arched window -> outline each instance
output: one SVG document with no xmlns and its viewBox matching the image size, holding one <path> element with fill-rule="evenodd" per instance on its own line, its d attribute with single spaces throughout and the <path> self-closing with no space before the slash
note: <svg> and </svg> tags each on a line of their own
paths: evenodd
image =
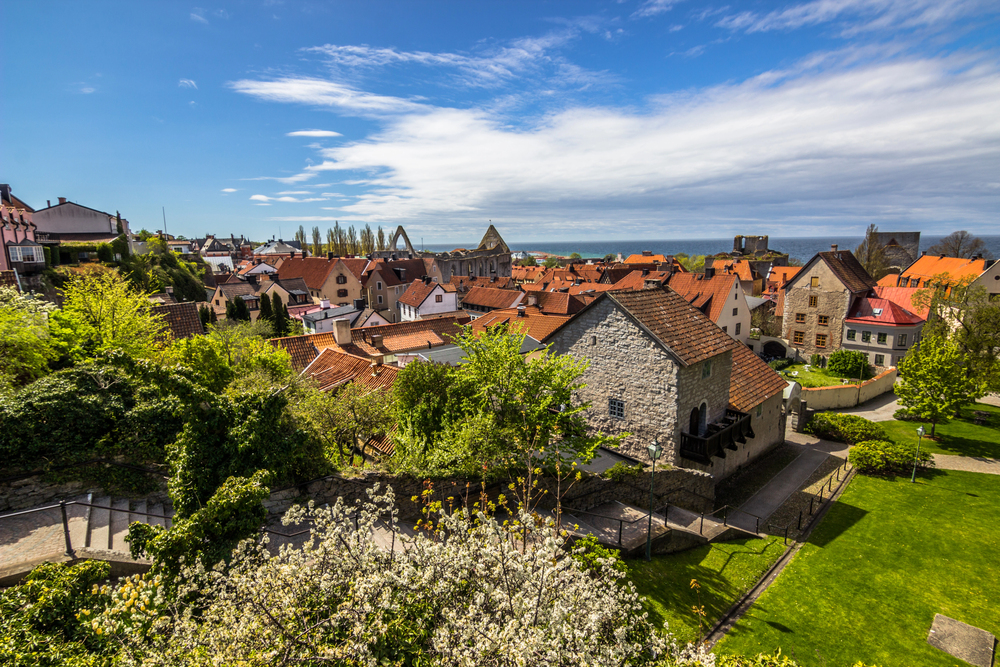
<svg viewBox="0 0 1000 667">
<path fill-rule="evenodd" d="M 698 435 L 702 435 L 706 432 L 707 428 L 707 404 L 703 401 L 699 410 L 700 415 Z"/>
<path fill-rule="evenodd" d="M 688 431 L 691 435 L 698 435 L 701 421 L 700 412 L 699 408 L 696 407 L 691 410 Z"/>
</svg>

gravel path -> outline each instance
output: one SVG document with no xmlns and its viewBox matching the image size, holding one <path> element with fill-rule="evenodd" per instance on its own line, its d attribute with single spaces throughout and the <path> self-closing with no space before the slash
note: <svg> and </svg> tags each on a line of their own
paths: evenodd
<svg viewBox="0 0 1000 667">
<path fill-rule="evenodd" d="M 940 469 L 976 472 L 989 474 L 1000 475 L 1000 459 L 993 459 L 978 457 L 972 457 L 938 454 L 933 454 L 936 467 Z"/>
</svg>

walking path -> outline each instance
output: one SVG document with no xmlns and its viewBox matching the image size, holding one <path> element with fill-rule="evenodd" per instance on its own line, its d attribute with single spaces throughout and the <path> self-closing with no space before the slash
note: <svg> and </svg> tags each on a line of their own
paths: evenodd
<svg viewBox="0 0 1000 667">
<path fill-rule="evenodd" d="M 994 459 L 979 457 L 972 457 L 938 454 L 933 454 L 935 465 L 938 469 L 964 471 L 1000 475 L 1000 459 Z"/>
</svg>

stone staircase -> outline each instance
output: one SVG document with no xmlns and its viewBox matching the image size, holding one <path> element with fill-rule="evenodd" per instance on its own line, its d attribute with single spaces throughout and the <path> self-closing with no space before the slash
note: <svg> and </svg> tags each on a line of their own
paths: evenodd
<svg viewBox="0 0 1000 667">
<path fill-rule="evenodd" d="M 13 584 L 38 564 L 45 562 L 71 562 L 87 559 L 105 560 L 111 563 L 113 577 L 143 571 L 149 567 L 149 561 L 132 559 L 125 539 L 130 524 L 136 521 L 170 528 L 173 511 L 170 506 L 141 499 L 135 500 L 85 494 L 67 502 L 64 508 L 53 504 L 0 516 L 0 586 Z"/>
</svg>

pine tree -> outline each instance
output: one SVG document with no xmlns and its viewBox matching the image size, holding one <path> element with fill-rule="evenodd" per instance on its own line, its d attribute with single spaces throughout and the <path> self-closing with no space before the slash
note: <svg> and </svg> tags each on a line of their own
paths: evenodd
<svg viewBox="0 0 1000 667">
<path fill-rule="evenodd" d="M 210 321 L 210 314 L 209 309 L 207 305 L 202 305 L 199 309 L 199 318 L 203 327 L 207 325 Z"/>
<path fill-rule="evenodd" d="M 237 297 L 234 308 L 235 319 L 245 321 L 251 321 L 251 315 L 246 300 L 240 297 Z"/>
<path fill-rule="evenodd" d="M 217 323 L 218 319 L 218 317 L 214 309 L 214 308 L 209 307 L 210 318 L 210 322 L 213 323 Z"/>
<path fill-rule="evenodd" d="M 274 293 L 272 296 L 272 307 L 274 335 L 277 337 L 284 337 L 287 333 L 287 311 L 278 294 Z"/>
<path fill-rule="evenodd" d="M 228 301 L 226 304 L 226 320 L 233 320 L 237 319 L 236 312 L 236 305 L 234 301 Z"/>
</svg>

